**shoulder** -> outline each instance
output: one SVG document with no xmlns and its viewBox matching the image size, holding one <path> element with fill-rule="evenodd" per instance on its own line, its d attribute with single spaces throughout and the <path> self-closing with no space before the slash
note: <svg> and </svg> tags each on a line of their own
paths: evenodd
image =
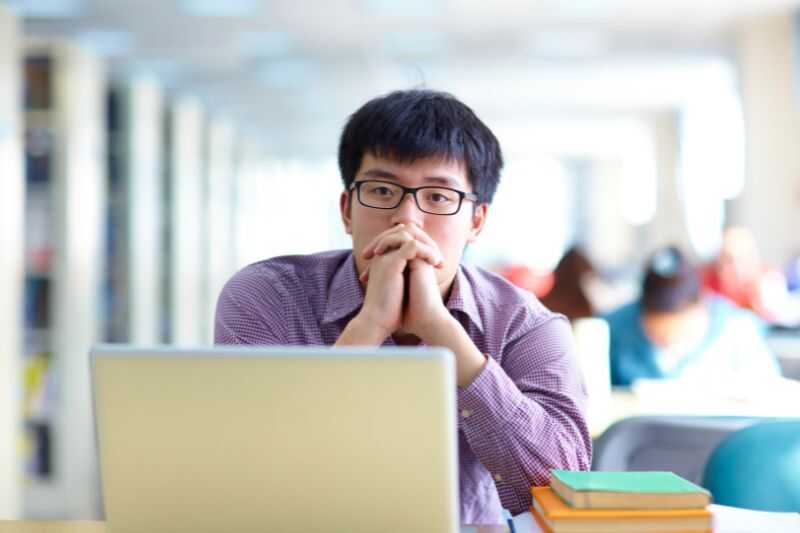
<svg viewBox="0 0 800 533">
<path fill-rule="evenodd" d="M 472 265 L 462 265 L 462 272 L 471 290 L 475 308 L 480 317 L 486 331 L 502 333 L 502 337 L 509 341 L 528 334 L 546 333 L 550 328 L 541 329 L 544 324 L 552 324 L 555 328 L 562 320 L 569 330 L 569 323 L 563 315 L 551 311 L 544 306 L 533 293 L 518 287 L 499 275 Z"/>
<path fill-rule="evenodd" d="M 608 323 L 610 328 L 613 330 L 617 328 L 629 327 L 631 323 L 638 321 L 640 313 L 640 308 L 638 300 L 624 305 L 602 316 Z"/>
<path fill-rule="evenodd" d="M 350 250 L 336 250 L 306 255 L 294 255 L 280 256 L 253 263 L 241 269 L 226 283 L 223 293 L 234 296 L 268 295 L 290 297 L 326 286 L 340 265 L 350 257 Z"/>
<path fill-rule="evenodd" d="M 526 307 L 535 314 L 550 313 L 544 305 L 530 292 L 514 285 L 506 279 L 497 274 L 473 265 L 462 265 L 461 268 L 464 275 L 471 287 L 477 301 L 485 305 L 496 306 L 520 305 Z"/>
<path fill-rule="evenodd" d="M 637 300 L 624 305 L 601 317 L 607 322 L 609 331 L 609 348 L 613 360 L 630 354 L 630 350 L 637 352 L 643 350 L 650 350 L 651 342 L 644 331 L 641 322 L 641 304 Z"/>
<path fill-rule="evenodd" d="M 707 298 L 707 305 L 713 322 L 719 331 L 730 329 L 742 331 L 747 330 L 754 331 L 760 334 L 764 333 L 766 329 L 766 323 L 754 313 L 750 310 L 739 307 L 722 297 L 712 296 Z"/>
</svg>

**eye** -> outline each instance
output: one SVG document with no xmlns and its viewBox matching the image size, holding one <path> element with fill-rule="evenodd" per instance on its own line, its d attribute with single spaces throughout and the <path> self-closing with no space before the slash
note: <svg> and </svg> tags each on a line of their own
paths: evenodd
<svg viewBox="0 0 800 533">
<path fill-rule="evenodd" d="M 436 190 L 430 190 L 426 196 L 427 200 L 428 201 L 435 204 L 441 204 L 455 201 L 454 200 L 453 195 L 448 193 L 450 191 Z"/>
<path fill-rule="evenodd" d="M 372 195 L 379 196 L 390 196 L 394 193 L 389 187 L 380 185 L 376 185 L 369 188 L 368 192 Z"/>
</svg>

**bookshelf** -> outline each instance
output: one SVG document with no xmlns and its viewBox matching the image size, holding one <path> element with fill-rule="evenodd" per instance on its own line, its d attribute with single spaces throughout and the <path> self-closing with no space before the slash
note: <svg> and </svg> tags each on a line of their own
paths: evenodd
<svg viewBox="0 0 800 533">
<path fill-rule="evenodd" d="M 24 52 L 24 140 L 25 164 L 24 329 L 22 410 L 24 431 L 23 515 L 32 518 L 96 518 L 100 509 L 91 408 L 88 351 L 100 337 L 103 214 L 105 210 L 103 100 L 105 77 L 99 60 L 69 43 L 37 40 L 27 42 Z"/>
<path fill-rule="evenodd" d="M 165 150 L 163 124 L 163 100 L 161 88 L 149 78 L 135 78 L 113 84 L 108 93 L 107 127 L 108 131 L 109 204 L 107 241 L 106 248 L 109 266 L 106 279 L 106 306 L 109 311 L 106 326 L 106 339 L 111 342 L 127 342 L 136 344 L 151 345 L 160 343 L 163 311 L 161 302 L 163 287 L 161 267 L 163 211 L 161 207 L 164 174 L 163 163 Z"/>
<path fill-rule="evenodd" d="M 151 78 L 139 77 L 115 83 L 109 92 L 108 126 L 109 130 L 109 193 L 110 197 L 108 246 L 110 273 L 108 299 L 113 319 L 109 322 L 108 341 L 129 343 L 151 345 L 161 342 L 162 314 L 161 296 L 163 289 L 160 258 L 162 251 L 162 222 L 165 214 L 161 204 L 163 190 L 163 100 L 161 88 Z"/>
<path fill-rule="evenodd" d="M 17 20 L 9 9 L 0 4 L 0 169 L 0 273 L 0 293 L 4 301 L 0 309 L 0 496 L 0 519 L 19 519 L 21 506 L 19 445 L 20 425 L 20 352 L 23 346 L 22 321 L 24 273 L 23 245 L 24 201 L 25 188 L 22 153 L 21 78 L 19 40 L 21 29 Z"/>
</svg>

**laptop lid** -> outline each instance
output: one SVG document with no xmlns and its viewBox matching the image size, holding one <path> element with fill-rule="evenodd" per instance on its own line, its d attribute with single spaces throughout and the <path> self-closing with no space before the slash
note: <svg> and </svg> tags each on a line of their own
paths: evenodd
<svg viewBox="0 0 800 533">
<path fill-rule="evenodd" d="M 295 531 L 376 531 L 458 532 L 455 380 L 452 353 L 442 348 L 399 348 L 217 347 L 204 349 L 140 348 L 121 346 L 97 346 L 92 352 L 94 406 L 106 518 L 113 533 L 170 533 Z"/>
</svg>

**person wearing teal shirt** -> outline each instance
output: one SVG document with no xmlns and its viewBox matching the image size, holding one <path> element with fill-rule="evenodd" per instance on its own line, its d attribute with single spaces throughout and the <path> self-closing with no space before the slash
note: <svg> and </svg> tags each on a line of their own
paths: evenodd
<svg viewBox="0 0 800 533">
<path fill-rule="evenodd" d="M 764 326 L 752 312 L 736 307 L 722 298 L 702 295 L 698 276 L 694 268 L 676 247 L 667 247 L 656 252 L 649 260 L 639 300 L 624 306 L 605 316 L 610 328 L 610 360 L 612 384 L 616 386 L 630 386 L 638 379 L 680 379 L 700 383 L 711 378 L 736 383 L 779 376 L 780 372 L 776 359 L 765 343 L 763 335 Z"/>
</svg>

